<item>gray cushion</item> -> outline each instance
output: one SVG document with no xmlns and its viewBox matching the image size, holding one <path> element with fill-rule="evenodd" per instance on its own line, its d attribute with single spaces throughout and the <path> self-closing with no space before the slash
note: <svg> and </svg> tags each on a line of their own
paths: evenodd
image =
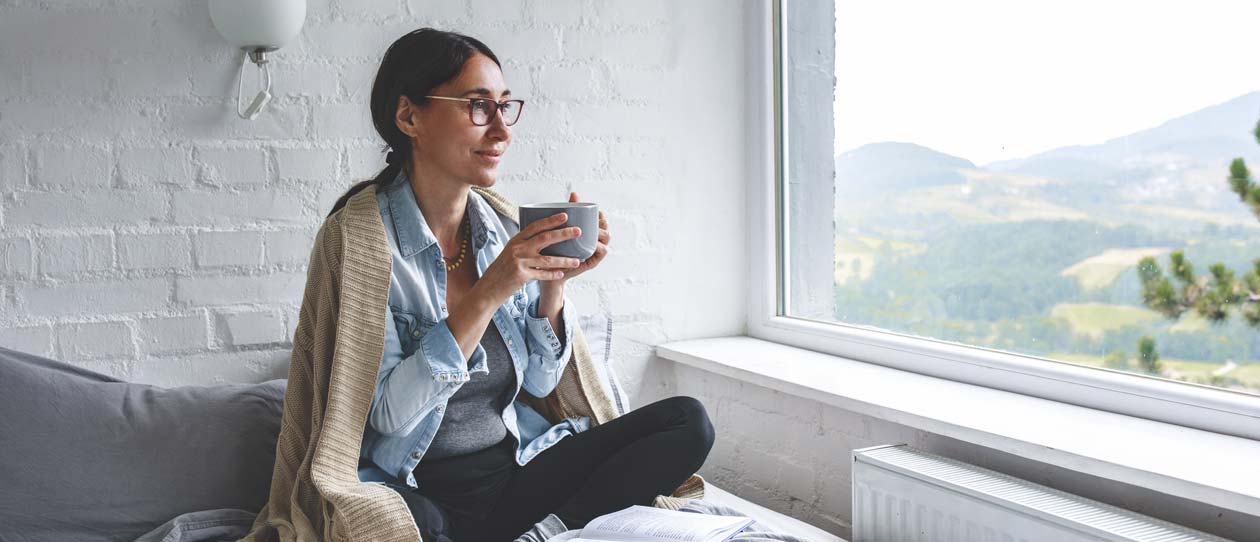
<svg viewBox="0 0 1260 542">
<path fill-rule="evenodd" d="M 164 388 L 126 382 L 64 363 L 0 348 L 0 540 L 62 541 L 131 540 L 184 513 L 217 509 L 260 510 L 267 500 L 286 383 L 284 379 L 249 385 L 244 384 Z"/>
</svg>

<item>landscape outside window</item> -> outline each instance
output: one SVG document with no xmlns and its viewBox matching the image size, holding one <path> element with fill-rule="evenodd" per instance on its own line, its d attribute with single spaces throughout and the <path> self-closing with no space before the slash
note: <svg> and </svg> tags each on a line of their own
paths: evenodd
<svg viewBox="0 0 1260 542">
<path fill-rule="evenodd" d="M 929 2 L 837 0 L 835 7 L 835 90 L 834 290 L 835 322 L 1252 393 L 1260 393 L 1260 189 L 1253 179 L 1260 165 L 1260 72 L 1254 68 L 1254 21 L 1260 20 L 1260 3 L 1236 1 L 1158 2 Z"/>
</svg>

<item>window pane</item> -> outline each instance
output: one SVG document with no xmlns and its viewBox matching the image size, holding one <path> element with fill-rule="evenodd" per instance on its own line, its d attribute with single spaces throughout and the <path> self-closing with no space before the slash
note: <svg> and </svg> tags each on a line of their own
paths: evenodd
<svg viewBox="0 0 1260 542">
<path fill-rule="evenodd" d="M 947 2 L 841 0 L 788 3 L 785 13 L 787 244 L 787 315 L 852 325 L 1255 393 L 1260 391 L 1260 190 L 1252 180 L 1229 180 L 1235 158 L 1260 165 L 1260 70 L 1253 69 L 1255 21 L 1260 19 L 1260 3 L 1231 1 L 1159 3 L 1063 0 L 1043 3 L 967 0 Z M 1177 253 L 1193 266 L 1189 283 L 1170 273 Z M 1212 264 L 1222 264 L 1231 280 L 1213 281 Z"/>
</svg>

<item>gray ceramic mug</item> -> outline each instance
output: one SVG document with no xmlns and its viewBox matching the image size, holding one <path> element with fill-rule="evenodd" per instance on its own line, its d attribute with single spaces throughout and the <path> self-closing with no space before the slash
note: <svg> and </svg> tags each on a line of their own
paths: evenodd
<svg viewBox="0 0 1260 542">
<path fill-rule="evenodd" d="M 565 240 L 543 248 L 540 253 L 544 255 L 577 258 L 584 261 L 594 255 L 598 242 L 598 204 L 587 202 L 556 202 L 554 203 L 539 203 L 519 205 L 519 222 L 522 229 L 535 221 L 547 218 L 562 212 L 568 215 L 565 223 L 552 229 L 559 229 L 576 226 L 582 230 L 579 237 Z"/>
</svg>

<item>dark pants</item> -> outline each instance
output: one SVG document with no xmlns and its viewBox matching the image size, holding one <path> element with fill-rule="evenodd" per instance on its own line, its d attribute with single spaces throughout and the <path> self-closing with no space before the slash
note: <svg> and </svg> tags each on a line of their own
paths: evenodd
<svg viewBox="0 0 1260 542">
<path fill-rule="evenodd" d="M 423 534 L 439 540 L 443 533 L 455 542 L 511 541 L 553 512 L 571 529 L 579 529 L 595 517 L 637 504 L 649 506 L 656 495 L 668 495 L 702 466 L 714 442 L 714 431 L 703 404 L 691 397 L 676 396 L 647 405 L 586 431 L 565 437 L 521 467 L 515 463 L 512 436 L 491 448 L 474 453 L 421 463 L 414 472 L 419 489 L 390 484 L 407 502 Z M 434 522 L 443 522 L 446 528 L 434 528 Z"/>
</svg>

